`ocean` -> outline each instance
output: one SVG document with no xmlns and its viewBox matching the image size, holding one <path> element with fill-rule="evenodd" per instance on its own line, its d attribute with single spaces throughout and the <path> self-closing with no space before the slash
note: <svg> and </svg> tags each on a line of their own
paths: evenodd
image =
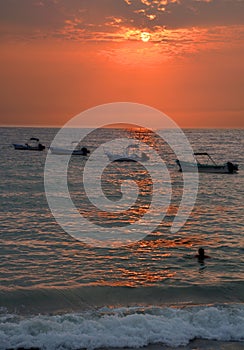
<svg viewBox="0 0 244 350">
<path fill-rule="evenodd" d="M 38 137 L 44 145 L 49 146 L 59 129 L 52 128 L 7 128 L 0 128 L 0 191 L 1 195 L 0 230 L 1 251 L 0 268 L 0 349 L 18 349 L 22 348 L 55 349 L 137 348 L 146 346 L 153 349 L 179 348 L 196 349 L 244 349 L 244 337 L 243 232 L 244 154 L 243 150 L 244 130 L 230 129 L 188 129 L 184 131 L 195 152 L 209 152 L 218 163 L 229 161 L 239 164 L 239 174 L 200 174 L 197 197 L 194 207 L 185 224 L 174 234 L 170 229 L 179 207 L 184 184 L 182 176 L 175 163 L 175 154 L 162 140 L 158 140 L 153 133 L 111 129 L 101 129 L 87 137 L 83 143 L 92 153 L 107 140 L 127 134 L 154 147 L 168 168 L 172 190 L 171 201 L 164 218 L 151 233 L 126 245 L 103 247 L 76 239 L 65 231 L 56 221 L 48 205 L 44 185 L 44 170 L 48 149 L 41 152 L 20 151 L 13 148 L 11 143 L 24 143 L 31 137 Z M 98 210 L 87 198 L 82 180 L 86 159 L 79 156 L 73 156 L 69 162 L 68 184 L 71 197 L 81 215 L 92 221 L 95 227 L 115 230 L 138 221 L 148 210 L 153 194 L 153 181 L 144 167 L 132 162 L 111 163 L 103 172 L 103 191 L 115 208 L 121 196 L 121 183 L 126 179 L 136 181 L 139 191 L 139 197 L 132 208 L 121 214 Z M 203 247 L 210 258 L 200 262 L 195 257 L 199 247 Z M 80 230 L 89 237 L 93 234 L 84 223 Z M 156 178 L 161 181 L 160 167 Z M 63 156 L 52 155 L 54 164 L 56 158 Z M 71 215 L 69 225 L 75 224 Z M 157 210 L 161 210 L 159 203 Z"/>
</svg>

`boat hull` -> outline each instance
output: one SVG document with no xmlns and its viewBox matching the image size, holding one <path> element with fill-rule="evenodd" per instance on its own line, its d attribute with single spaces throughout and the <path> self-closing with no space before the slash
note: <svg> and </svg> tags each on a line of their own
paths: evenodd
<svg viewBox="0 0 244 350">
<path fill-rule="evenodd" d="M 87 156 L 87 152 L 85 155 L 84 151 L 78 150 L 76 150 L 64 149 L 60 148 L 51 147 L 49 148 L 51 153 L 57 155 L 70 155 L 75 156 L 73 155 L 80 156 Z"/>
<path fill-rule="evenodd" d="M 105 153 L 110 161 L 113 162 L 144 162 L 148 160 L 150 158 L 144 153 L 140 154 L 142 155 L 133 154 L 129 155 L 123 154 L 115 154 L 107 152 L 105 152 Z"/>
<path fill-rule="evenodd" d="M 177 161 L 177 163 L 179 167 L 179 171 L 187 172 L 191 172 L 208 173 L 226 174 L 230 174 L 237 173 L 238 171 L 238 166 L 231 163 L 227 163 L 222 165 L 211 165 L 195 164 L 187 162 L 181 161 Z"/>
<path fill-rule="evenodd" d="M 114 156 L 110 157 L 108 157 L 111 162 L 133 162 L 142 161 L 139 159 L 134 159 L 126 157 L 122 157 L 118 158 Z"/>
<path fill-rule="evenodd" d="M 14 144 L 13 145 L 14 149 L 19 150 L 37 151 L 43 151 L 45 148 L 45 146 L 41 145 L 36 147 L 32 146 L 34 147 L 28 145 Z"/>
</svg>

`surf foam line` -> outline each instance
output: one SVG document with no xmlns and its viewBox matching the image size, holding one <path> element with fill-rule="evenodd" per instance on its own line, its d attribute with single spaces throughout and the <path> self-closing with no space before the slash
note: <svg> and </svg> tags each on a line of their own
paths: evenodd
<svg viewBox="0 0 244 350">
<path fill-rule="evenodd" d="M 0 337 L 1 341 L 0 348 L 2 350 L 13 348 L 34 348 L 54 350 L 66 349 L 73 350 L 84 348 L 88 349 L 107 348 L 120 348 L 127 347 L 136 348 L 159 343 L 171 346 L 185 345 L 195 338 L 202 339 L 224 341 L 244 341 L 244 305 L 220 305 L 218 306 L 201 306 L 180 308 L 161 308 L 157 307 L 143 308 L 138 307 L 111 309 L 107 308 L 79 313 L 49 316 L 45 315 L 26 317 L 9 314 L 2 314 L 0 318 Z"/>
</svg>

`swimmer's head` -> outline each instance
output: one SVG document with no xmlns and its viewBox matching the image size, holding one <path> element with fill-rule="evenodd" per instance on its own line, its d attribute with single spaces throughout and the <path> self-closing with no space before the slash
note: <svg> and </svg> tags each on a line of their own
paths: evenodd
<svg viewBox="0 0 244 350">
<path fill-rule="evenodd" d="M 204 249 L 203 248 L 199 248 L 198 251 L 198 252 L 200 256 L 204 256 Z"/>
</svg>

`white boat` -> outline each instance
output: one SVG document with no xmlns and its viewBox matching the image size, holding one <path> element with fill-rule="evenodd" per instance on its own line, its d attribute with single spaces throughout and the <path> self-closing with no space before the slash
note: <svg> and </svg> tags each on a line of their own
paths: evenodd
<svg viewBox="0 0 244 350">
<path fill-rule="evenodd" d="M 115 162 L 143 162 L 148 160 L 149 158 L 145 153 L 140 150 L 139 145 L 133 144 L 126 147 L 123 153 L 112 153 L 108 151 L 104 151 L 110 161 Z"/>
<path fill-rule="evenodd" d="M 227 173 L 231 174 L 239 172 L 238 171 L 238 164 L 234 164 L 231 162 L 227 162 L 223 164 L 217 164 L 210 155 L 206 152 L 198 152 L 193 154 L 196 158 L 196 163 L 193 163 L 185 161 L 179 160 L 177 158 L 176 162 L 179 167 L 179 171 L 188 172 L 193 172 L 197 171 L 203 173 Z"/>
<path fill-rule="evenodd" d="M 59 155 L 73 155 L 86 156 L 91 152 L 86 147 L 82 147 L 79 149 L 72 149 L 57 147 L 50 147 L 49 149 L 52 154 Z M 72 144 L 77 144 L 77 142 L 75 141 L 73 141 Z"/>
<path fill-rule="evenodd" d="M 31 137 L 25 144 L 13 144 L 14 148 L 17 150 L 21 150 L 38 151 L 43 151 L 45 148 L 45 146 L 40 143 L 38 138 Z"/>
</svg>

